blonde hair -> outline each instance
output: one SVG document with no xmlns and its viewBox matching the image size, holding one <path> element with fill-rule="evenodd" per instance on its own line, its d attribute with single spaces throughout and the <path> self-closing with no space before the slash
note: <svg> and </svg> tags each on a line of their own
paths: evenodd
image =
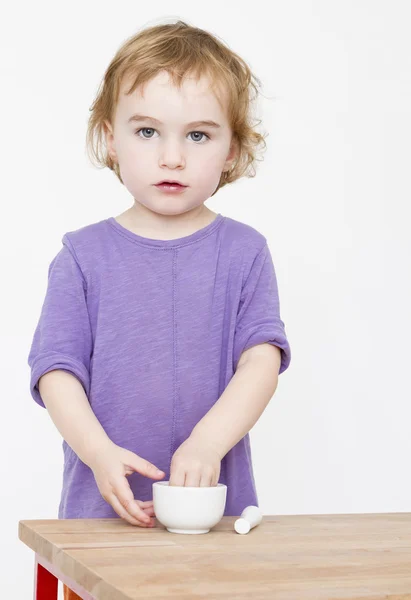
<svg viewBox="0 0 411 600">
<path fill-rule="evenodd" d="M 243 176 L 254 177 L 258 149 L 265 150 L 265 137 L 255 130 L 255 126 L 260 120 L 253 124 L 251 110 L 253 100 L 258 96 L 258 87 L 262 84 L 243 59 L 210 33 L 179 20 L 175 23 L 161 24 L 144 29 L 127 40 L 117 52 L 106 70 L 97 95 L 90 109 L 91 113 L 88 124 L 86 148 L 92 163 L 99 168 L 107 167 L 113 170 L 122 184 L 119 166 L 108 153 L 105 141 L 105 120 L 112 124 L 122 82 L 125 78 L 132 77 L 134 81 L 126 94 L 131 94 L 139 86 L 143 86 L 161 71 L 167 71 L 173 84 L 180 88 L 185 76 L 193 75 L 199 79 L 202 75 L 209 77 L 213 91 L 221 84 L 228 97 L 227 115 L 237 149 L 237 154 L 234 165 L 229 171 L 222 172 L 220 181 L 213 195 L 226 184 L 231 183 Z"/>
</svg>

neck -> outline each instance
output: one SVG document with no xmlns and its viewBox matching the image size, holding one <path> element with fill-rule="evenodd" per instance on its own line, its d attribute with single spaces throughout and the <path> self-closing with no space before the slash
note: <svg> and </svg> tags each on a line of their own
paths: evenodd
<svg viewBox="0 0 411 600">
<path fill-rule="evenodd" d="M 208 225 L 216 218 L 217 214 L 209 209 L 203 204 L 187 212 L 175 215 L 163 215 L 152 211 L 136 201 L 133 206 L 116 218 L 125 227 L 138 234 L 147 237 L 159 239 L 173 239 L 186 236 Z"/>
</svg>

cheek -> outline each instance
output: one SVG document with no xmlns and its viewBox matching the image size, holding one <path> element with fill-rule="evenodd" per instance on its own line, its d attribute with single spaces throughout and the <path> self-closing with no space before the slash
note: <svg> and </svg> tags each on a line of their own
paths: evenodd
<svg viewBox="0 0 411 600">
<path fill-rule="evenodd" d="M 208 163 L 205 164 L 203 169 L 204 173 L 208 173 L 212 178 L 217 179 L 221 176 L 221 173 L 224 167 L 224 161 L 225 163 L 224 157 L 220 156 L 214 156 L 209 159 Z"/>
<path fill-rule="evenodd" d="M 127 169 L 131 168 L 134 170 L 143 171 L 150 165 L 152 165 L 154 158 L 154 152 L 147 147 L 137 143 L 133 140 L 123 144 L 118 155 L 121 166 L 122 164 Z"/>
<path fill-rule="evenodd" d="M 225 155 L 221 148 L 217 148 L 214 146 L 209 149 L 198 155 L 196 162 L 201 164 L 204 167 L 209 170 L 221 170 L 224 164 L 225 160 Z"/>
</svg>

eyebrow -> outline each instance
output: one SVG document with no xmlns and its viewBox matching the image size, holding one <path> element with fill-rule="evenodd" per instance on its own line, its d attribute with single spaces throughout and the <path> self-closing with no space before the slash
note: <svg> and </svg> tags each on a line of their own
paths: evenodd
<svg viewBox="0 0 411 600">
<path fill-rule="evenodd" d="M 128 119 L 128 123 L 134 122 L 147 121 L 151 121 L 157 124 L 162 125 L 163 123 L 157 119 L 152 117 L 139 114 L 134 114 Z M 204 126 L 215 128 L 220 128 L 221 125 L 211 120 L 201 120 L 187 123 L 187 127 L 191 127 Z"/>
</svg>

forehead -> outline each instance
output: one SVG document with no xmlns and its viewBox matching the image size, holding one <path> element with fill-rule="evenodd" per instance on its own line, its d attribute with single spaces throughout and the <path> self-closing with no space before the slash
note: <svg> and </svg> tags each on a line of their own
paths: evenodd
<svg viewBox="0 0 411 600">
<path fill-rule="evenodd" d="M 192 76 L 185 77 L 180 88 L 173 84 L 168 73 L 164 71 L 159 73 L 141 87 L 137 87 L 129 96 L 125 93 L 131 86 L 133 80 L 127 79 L 122 83 L 117 107 L 118 113 L 127 118 L 135 112 L 142 112 L 163 121 L 184 118 L 184 121 L 192 121 L 205 118 L 225 120 L 225 97 L 217 86 L 217 93 L 211 89 L 211 82 L 205 75 L 198 79 Z"/>
</svg>

